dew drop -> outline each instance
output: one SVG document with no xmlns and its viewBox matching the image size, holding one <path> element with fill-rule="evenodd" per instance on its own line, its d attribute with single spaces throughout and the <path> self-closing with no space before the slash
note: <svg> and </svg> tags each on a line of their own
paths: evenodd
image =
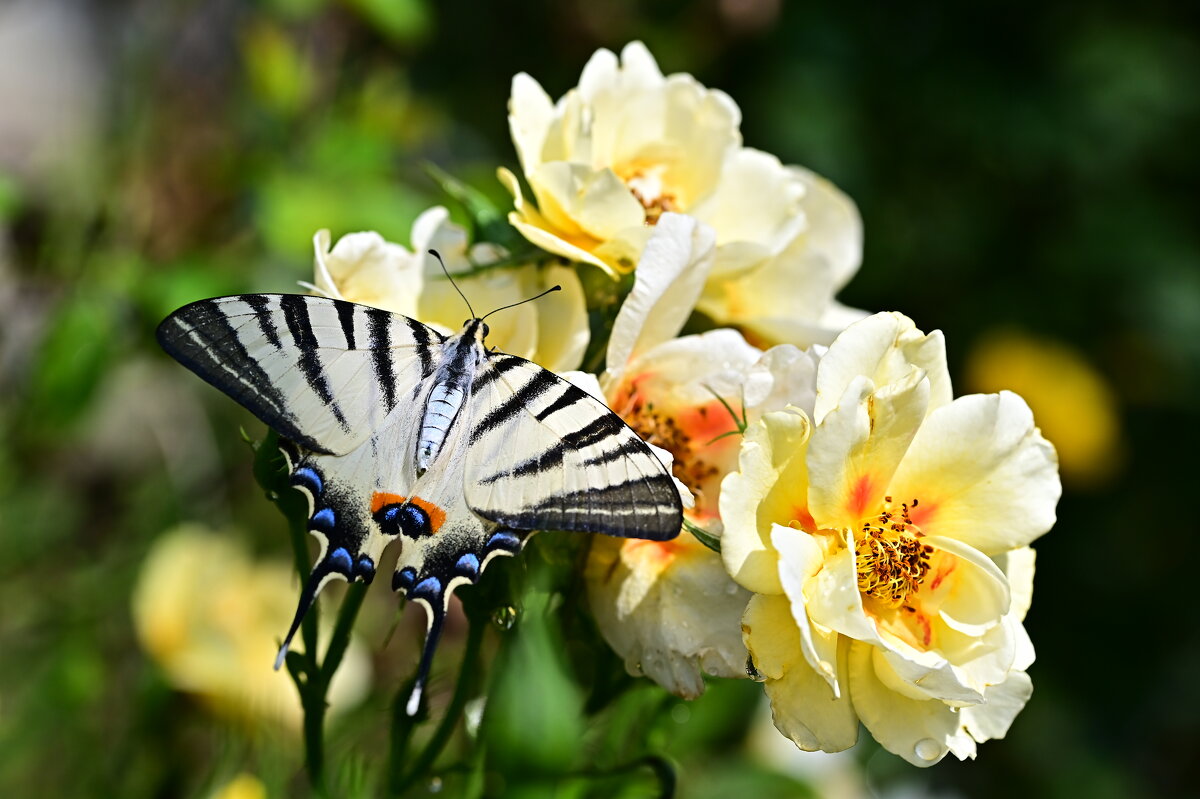
<svg viewBox="0 0 1200 799">
<path fill-rule="evenodd" d="M 752 658 L 748 657 L 746 663 L 746 672 L 750 679 L 755 682 L 765 682 L 766 678 L 762 673 L 758 671 L 753 662 Z"/>
<path fill-rule="evenodd" d="M 443 787 L 443 780 L 439 777 L 432 777 L 428 784 L 428 789 L 430 793 L 440 793 Z"/>
<path fill-rule="evenodd" d="M 739 587 L 736 583 L 730 582 L 725 589 L 726 593 L 731 596 L 737 594 Z"/>
<path fill-rule="evenodd" d="M 506 606 L 496 609 L 492 616 L 492 620 L 495 625 L 501 629 L 506 630 L 511 629 L 514 624 L 517 617 L 517 611 L 515 607 L 511 606 Z"/>
<path fill-rule="evenodd" d="M 919 740 L 915 745 L 914 750 L 917 757 L 926 761 L 935 761 L 942 753 L 942 748 L 935 740 L 928 738 Z"/>
</svg>

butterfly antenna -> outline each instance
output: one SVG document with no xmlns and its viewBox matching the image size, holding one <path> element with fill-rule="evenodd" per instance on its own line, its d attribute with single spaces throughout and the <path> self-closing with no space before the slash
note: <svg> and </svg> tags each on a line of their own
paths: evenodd
<svg viewBox="0 0 1200 799">
<path fill-rule="evenodd" d="M 535 296 L 518 302 L 495 309 L 483 317 L 480 321 L 500 311 L 530 302 L 534 301 L 550 293 L 561 290 L 561 285 L 556 285 Z"/>
<path fill-rule="evenodd" d="M 440 254 L 435 249 L 431 249 L 427 252 L 436 258 L 446 276 L 467 305 L 472 318 L 477 318 L 468 300 L 465 295 L 457 285 L 450 274 Z"/>
<path fill-rule="evenodd" d="M 416 679 L 406 706 L 406 712 L 408 716 L 415 716 L 420 707 L 424 688 L 430 670 L 433 654 L 439 642 L 445 616 L 445 611 L 430 604 L 428 608 L 429 618 L 429 624 Z"/>
<path fill-rule="evenodd" d="M 274 668 L 277 672 L 284 663 L 292 640 L 322 587 L 324 580 L 328 575 L 328 570 L 315 569 L 309 576 L 302 590 L 295 615 L 289 630 L 280 648 L 274 664 Z"/>
</svg>

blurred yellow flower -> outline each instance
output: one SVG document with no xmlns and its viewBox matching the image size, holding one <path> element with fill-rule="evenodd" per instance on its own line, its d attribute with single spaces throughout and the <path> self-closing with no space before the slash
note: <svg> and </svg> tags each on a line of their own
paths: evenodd
<svg viewBox="0 0 1200 799">
<path fill-rule="evenodd" d="M 504 251 L 495 245 L 481 244 L 468 248 L 466 230 L 450 222 L 447 210 L 438 206 L 423 213 L 412 226 L 412 252 L 372 232 L 354 233 L 342 237 L 332 248 L 330 233 L 324 229 L 315 235 L 315 290 L 326 296 L 366 304 L 409 316 L 448 333 L 457 333 L 469 311 L 428 250 L 437 249 L 462 291 L 479 315 L 529 298 L 557 283 L 563 290 L 489 319 L 488 344 L 508 353 L 530 359 L 551 370 L 560 371 L 578 368 L 589 339 L 588 319 L 581 283 L 573 269 L 557 265 L 539 267 L 531 264 L 497 268 L 466 276 L 473 264 L 485 264 L 502 259 Z"/>
<path fill-rule="evenodd" d="M 159 536 L 144 562 L 132 599 L 133 619 L 140 644 L 163 671 L 168 681 L 177 689 L 196 696 L 220 714 L 244 722 L 272 721 L 298 729 L 303 718 L 296 690 L 287 672 L 272 669 L 279 638 L 287 629 L 294 611 L 295 575 L 285 562 L 253 561 L 232 536 L 216 534 L 199 525 L 184 524 Z M 362 699 L 369 687 L 370 662 L 362 647 L 353 641 L 329 689 L 331 712 L 347 709 Z"/>
<path fill-rule="evenodd" d="M 1026 670 L 1034 654 L 1021 623 L 1032 591 L 1033 553 L 1028 544 L 1053 526 L 1060 489 L 1054 450 L 1040 434 L 1025 403 L 1015 394 L 972 395 L 953 400 L 940 333 L 924 335 L 900 314 L 877 314 L 846 329 L 818 364 L 813 417 L 797 407 L 767 414 L 746 431 L 738 469 L 723 481 L 720 500 L 725 566 L 739 583 L 755 593 L 743 619 L 744 638 L 771 702 L 776 727 L 804 750 L 841 751 L 856 742 L 859 720 L 885 748 L 922 767 L 950 754 L 973 758 L 977 743 L 1003 735 L 1032 692 Z"/>
<path fill-rule="evenodd" d="M 965 381 L 971 390 L 985 392 L 1009 389 L 1022 395 L 1033 410 L 1044 433 L 1057 449 L 1065 479 L 1084 485 L 1100 484 L 1113 475 L 1120 461 L 1120 422 L 1116 396 L 1106 380 L 1081 354 L 1064 343 L 1013 331 L 995 331 L 981 339 L 968 356 Z"/>
<path fill-rule="evenodd" d="M 210 799 L 267 799 L 268 794 L 265 785 L 256 777 L 247 773 L 240 773 L 212 794 Z"/>
<path fill-rule="evenodd" d="M 632 42 L 617 56 L 604 48 L 596 52 L 584 68 L 578 86 L 556 103 L 527 73 L 513 79 L 509 108 L 510 132 L 535 203 L 525 200 L 517 176 L 503 169 L 499 176 L 514 196 L 515 209 L 509 221 L 537 246 L 575 261 L 594 264 L 615 276 L 636 268 L 655 227 L 669 213 L 684 214 L 714 230 L 716 251 L 702 308 L 720 323 L 754 325 L 763 341 L 804 344 L 820 340 L 825 343 L 853 317 L 845 318 L 831 298 L 858 268 L 861 252 L 861 225 L 854 205 L 831 185 L 806 170 L 783 166 L 775 156 L 742 146 L 739 108 L 724 92 L 705 88 L 687 73 L 663 76 L 651 54 L 641 42 Z M 764 283 L 783 295 L 760 292 Z"/>
</svg>

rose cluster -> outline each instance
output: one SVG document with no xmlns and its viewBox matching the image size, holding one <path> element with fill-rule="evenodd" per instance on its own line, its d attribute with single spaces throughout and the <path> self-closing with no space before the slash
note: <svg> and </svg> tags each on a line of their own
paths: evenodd
<svg viewBox="0 0 1200 799">
<path fill-rule="evenodd" d="M 689 495 L 684 534 L 670 542 L 594 538 L 586 572 L 591 607 L 605 637 L 630 668 L 686 698 L 704 691 L 703 674 L 762 680 L 778 730 L 805 750 L 840 751 L 856 743 L 860 722 L 885 748 L 922 767 L 946 756 L 973 757 L 977 743 L 1003 736 L 1030 696 L 1033 650 L 1022 623 L 1031 599 L 1035 555 L 1029 544 L 1053 525 L 1060 488 L 1055 450 L 1041 435 L 1024 400 L 1010 392 L 954 398 L 941 333 L 924 333 L 896 311 L 871 314 L 839 305 L 833 298 L 860 267 L 862 227 L 855 205 L 838 189 L 813 173 L 742 144 L 739 107 L 726 95 L 682 74 L 664 76 L 646 47 L 633 42 L 619 56 L 602 49 L 589 60 L 576 87 L 556 102 L 527 74 L 513 79 L 508 118 L 522 173 L 498 172 L 514 199 L 508 220 L 527 242 L 519 257 L 492 242 L 472 242 L 442 207 L 417 218 L 409 250 L 371 233 L 349 234 L 333 244 L 326 230 L 315 235 L 317 293 L 375 305 L 454 332 L 463 320 L 462 302 L 427 251 L 436 248 L 475 307 L 494 308 L 516 302 L 558 283 L 564 290 L 492 318 L 489 343 L 563 374 L 603 400 L 648 441 L 671 455 L 673 474 Z"/>
</svg>

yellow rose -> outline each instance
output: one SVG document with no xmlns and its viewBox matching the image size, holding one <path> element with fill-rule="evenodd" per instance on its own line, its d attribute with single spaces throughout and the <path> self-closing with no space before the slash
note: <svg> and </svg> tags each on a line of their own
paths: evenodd
<svg viewBox="0 0 1200 799">
<path fill-rule="evenodd" d="M 832 345 L 817 367 L 817 392 L 812 416 L 797 408 L 767 414 L 746 432 L 738 469 L 722 483 L 723 557 L 728 571 L 754 595 L 743 619 L 744 640 L 763 679 L 777 727 L 803 749 L 837 751 L 855 743 L 859 720 L 884 747 L 917 765 L 930 765 L 950 752 L 961 758 L 974 757 L 976 743 L 1003 735 L 1032 692 L 1026 670 L 1034 654 L 1021 623 L 1032 591 L 1033 554 L 1027 545 L 1052 526 L 1060 490 L 1055 453 L 1036 428 L 1027 405 L 1015 394 L 974 395 L 952 400 L 941 334 L 924 335 L 900 314 L 878 314 L 848 328 Z"/>
<path fill-rule="evenodd" d="M 511 132 L 526 182 L 532 191 L 534 203 L 524 198 L 517 177 L 503 169 L 499 175 L 516 199 L 510 222 L 537 246 L 575 261 L 594 264 L 615 276 L 637 268 L 655 227 L 669 214 L 684 214 L 713 230 L 716 249 L 701 308 L 719 322 L 745 326 L 765 342 L 824 343 L 858 315 L 845 315 L 832 296 L 858 268 L 861 252 L 861 224 L 853 204 L 828 183 L 804 169 L 783 166 L 775 156 L 742 146 L 739 108 L 725 93 L 706 88 L 684 73 L 664 77 L 645 45 L 635 41 L 624 48 L 620 58 L 608 50 L 598 50 L 584 68 L 579 85 L 555 104 L 535 80 L 523 73 L 514 77 L 509 107 Z M 760 289 L 763 282 L 771 287 L 766 296 Z"/>
</svg>

